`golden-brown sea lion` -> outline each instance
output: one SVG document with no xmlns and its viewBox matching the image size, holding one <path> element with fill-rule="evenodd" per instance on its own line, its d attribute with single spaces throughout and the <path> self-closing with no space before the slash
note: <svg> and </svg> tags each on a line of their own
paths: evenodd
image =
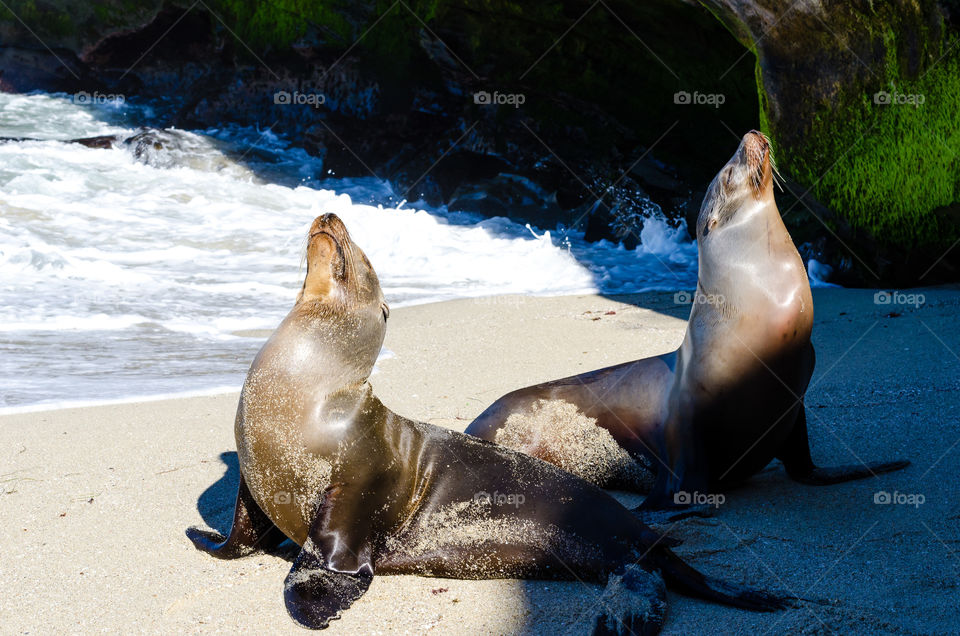
<svg viewBox="0 0 960 636">
<path fill-rule="evenodd" d="M 388 410 L 373 394 L 368 380 L 384 338 L 388 313 L 375 272 L 338 217 L 326 215 L 315 220 L 309 232 L 306 279 L 295 306 L 256 356 L 242 390 L 235 427 L 241 475 L 232 529 L 228 537 L 192 527 L 187 533 L 197 548 L 220 558 L 232 558 L 277 545 L 287 536 L 302 547 L 285 583 L 285 602 L 291 616 L 302 625 L 322 629 L 365 592 L 375 572 L 462 578 L 571 578 L 607 584 L 596 629 L 650 633 L 659 629 L 665 607 L 664 582 L 688 593 L 744 608 L 766 610 L 784 606 L 782 597 L 743 588 L 701 575 L 669 550 L 669 541 L 643 524 L 637 517 L 598 488 L 545 462 L 474 437 L 406 419 Z"/>
<path fill-rule="evenodd" d="M 828 468 L 816 468 L 810 456 L 803 398 L 814 368 L 814 350 L 810 339 L 813 321 L 813 300 L 803 263 L 782 221 L 774 199 L 769 141 L 760 133 L 752 130 L 709 186 L 698 218 L 699 280 L 685 336 L 680 350 L 518 390 L 500 398 L 471 423 L 465 432 L 492 441 L 512 441 L 511 447 L 550 461 L 583 449 L 569 449 L 569 435 L 553 433 L 563 422 L 538 415 L 558 402 L 598 427 L 587 449 L 594 454 L 607 433 L 632 457 L 641 458 L 656 471 L 656 481 L 643 507 L 651 509 L 675 507 L 750 477 L 776 458 L 782 459 L 789 477 L 808 484 L 831 484 L 904 468 L 908 461 Z M 584 476 L 601 485 L 623 485 L 622 461 L 609 460 L 609 470 L 599 477 Z"/>
</svg>

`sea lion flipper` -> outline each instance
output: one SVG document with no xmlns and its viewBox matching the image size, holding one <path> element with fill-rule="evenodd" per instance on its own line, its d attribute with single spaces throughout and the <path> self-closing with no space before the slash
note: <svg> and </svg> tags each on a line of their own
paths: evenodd
<svg viewBox="0 0 960 636">
<path fill-rule="evenodd" d="M 633 511 L 641 516 L 650 511 L 675 511 L 679 513 L 688 510 L 698 495 L 711 492 L 708 477 L 709 476 L 702 436 L 695 433 L 697 427 L 685 408 L 682 413 L 672 413 L 664 426 L 675 432 L 664 440 L 661 460 L 658 466 L 654 485 L 642 503 Z"/>
<path fill-rule="evenodd" d="M 642 504 L 632 511 L 644 524 L 652 526 L 675 523 L 693 517 L 710 518 L 716 509 L 706 504 L 691 505 L 659 509 L 653 508 L 644 508 Z M 675 547 L 683 542 L 666 536 L 664 538 L 672 542 L 665 544 L 669 547 Z"/>
<path fill-rule="evenodd" d="M 859 465 L 846 465 L 830 467 L 816 468 L 810 473 L 802 477 L 793 478 L 798 482 L 809 485 L 820 486 L 829 485 L 876 476 L 883 473 L 900 470 L 910 465 L 909 460 L 899 460 L 891 462 L 876 462 Z"/>
<path fill-rule="evenodd" d="M 231 559 L 249 555 L 259 551 L 268 550 L 281 544 L 286 538 L 255 502 L 242 476 L 241 476 L 236 501 L 232 526 L 229 536 L 225 537 L 218 532 L 191 527 L 185 532 L 197 549 L 218 558 Z"/>
<path fill-rule="evenodd" d="M 648 552 L 646 561 L 648 565 L 656 567 L 671 588 L 691 595 L 721 603 L 754 611 L 773 611 L 794 606 L 795 601 L 800 600 L 795 597 L 748 587 L 709 576 L 700 572 L 688 564 L 672 551 L 667 548 Z"/>
<path fill-rule="evenodd" d="M 910 465 L 909 460 L 903 460 L 831 467 L 817 467 L 811 459 L 805 412 L 802 404 L 795 424 L 777 456 L 783 463 L 788 474 L 793 480 L 810 485 L 828 485 L 875 476 L 882 473 L 900 470 Z"/>
<path fill-rule="evenodd" d="M 339 618 L 342 611 L 347 609 L 366 592 L 373 578 L 373 570 L 365 566 L 356 573 L 340 572 L 329 568 L 323 556 L 312 541 L 308 540 L 303 547 L 285 581 L 284 594 L 286 608 L 293 619 L 305 627 L 313 629 L 322 629 L 328 626 L 329 622 Z"/>
<path fill-rule="evenodd" d="M 346 485 L 341 482 L 332 484 L 324 494 L 323 502 L 310 528 L 308 536 L 285 582 L 284 595 L 286 607 L 291 617 L 303 626 L 314 629 L 323 629 L 365 593 L 373 578 L 372 537 L 375 520 L 368 507 L 374 504 L 376 489 L 372 491 L 354 484 Z M 367 515 L 356 514 L 365 507 Z"/>
<path fill-rule="evenodd" d="M 609 574 L 607 585 L 598 604 L 601 608 L 601 613 L 596 618 L 593 632 L 594 636 L 609 635 L 658 634 L 662 628 L 666 612 L 666 588 L 663 578 L 659 573 L 646 571 L 638 565 L 627 565 L 622 571 Z"/>
</svg>

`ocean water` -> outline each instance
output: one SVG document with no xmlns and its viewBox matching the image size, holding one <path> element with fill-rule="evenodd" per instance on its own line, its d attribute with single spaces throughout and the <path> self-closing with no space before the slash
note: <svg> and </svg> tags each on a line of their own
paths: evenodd
<svg viewBox="0 0 960 636">
<path fill-rule="evenodd" d="M 657 221 L 648 222 L 635 251 L 607 243 L 585 243 L 580 233 L 556 228 L 532 228 L 505 218 L 485 219 L 445 208 L 433 209 L 398 198 L 389 184 L 370 178 L 322 183 L 323 165 L 270 132 L 245 127 L 181 132 L 161 150 L 148 147 L 137 157 L 132 147 L 93 149 L 59 140 L 107 134 L 135 135 L 135 122 L 150 121 L 150 107 L 127 104 L 76 105 L 66 95 L 0 95 L 0 136 L 44 139 L 0 144 L 0 407 L 115 400 L 139 396 L 238 388 L 267 330 L 274 328 L 292 305 L 303 276 L 304 237 L 311 221 L 319 214 L 336 212 L 373 263 L 391 306 L 500 294 L 628 293 L 647 290 L 692 288 L 696 280 L 696 247 L 684 231 Z"/>
</svg>

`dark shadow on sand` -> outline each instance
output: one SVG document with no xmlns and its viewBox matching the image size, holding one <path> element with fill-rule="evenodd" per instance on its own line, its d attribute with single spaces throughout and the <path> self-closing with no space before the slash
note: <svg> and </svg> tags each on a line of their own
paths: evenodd
<svg viewBox="0 0 960 636">
<path fill-rule="evenodd" d="M 220 453 L 219 458 L 226 468 L 223 476 L 207 488 L 199 497 L 197 503 L 197 509 L 206 525 L 225 535 L 230 531 L 240 477 L 238 454 L 234 451 Z"/>
<path fill-rule="evenodd" d="M 223 476 L 206 488 L 197 501 L 197 509 L 206 525 L 226 536 L 231 530 L 232 522 L 240 479 L 238 455 L 236 451 L 225 451 L 218 456 L 225 468 Z M 267 554 L 285 559 L 291 562 L 296 558 L 299 548 L 291 541 L 287 539 L 275 549 L 267 550 Z"/>
</svg>

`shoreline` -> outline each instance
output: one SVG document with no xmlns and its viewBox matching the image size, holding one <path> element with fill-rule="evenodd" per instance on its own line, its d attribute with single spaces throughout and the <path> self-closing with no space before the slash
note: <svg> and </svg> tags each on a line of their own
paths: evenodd
<svg viewBox="0 0 960 636">
<path fill-rule="evenodd" d="M 814 600 L 782 612 L 764 615 L 715 605 L 670 592 L 665 634 L 702 633 L 723 625 L 746 633 L 810 631 L 932 633 L 953 631 L 960 620 L 955 597 L 960 580 L 960 484 L 960 361 L 952 352 L 960 353 L 960 287 L 924 288 L 925 302 L 920 307 L 874 304 L 874 290 L 814 289 L 814 339 L 819 363 L 808 393 L 813 456 L 821 466 L 906 458 L 914 464 L 904 471 L 835 486 L 812 488 L 788 480 L 776 462 L 728 496 L 714 518 L 682 521 L 668 530 L 684 543 L 676 551 L 704 573 Z M 126 631 L 132 624 L 149 631 L 207 632 L 263 628 L 280 633 L 304 633 L 287 617 L 282 600 L 283 579 L 291 564 L 283 557 L 264 555 L 227 562 L 196 552 L 183 533 L 189 524 L 229 529 L 237 477 L 233 427 L 237 396 L 235 392 L 0 415 L 0 516 L 0 539 L 8 548 L 0 583 L 11 595 L 0 609 L 0 619 L 9 631 Z M 672 292 L 626 296 L 490 297 L 402 307 L 391 313 L 385 346 L 394 356 L 383 359 L 371 381 L 383 403 L 402 415 L 460 431 L 493 400 L 513 388 L 671 350 L 681 341 L 689 306 L 674 304 Z M 363 598 L 330 627 L 331 634 L 386 632 L 475 633 L 588 634 L 599 587 L 564 581 L 473 581 L 380 575 Z M 925 495 L 923 505 L 876 504 L 880 492 Z M 638 504 L 641 496 L 612 493 L 629 506 Z"/>
<path fill-rule="evenodd" d="M 17 415 L 31 413 L 40 413 L 70 409 L 94 408 L 130 404 L 136 404 L 174 400 L 181 400 L 199 397 L 209 397 L 232 393 L 239 394 L 241 386 L 222 386 L 208 389 L 190 390 L 176 392 L 142 395 L 135 395 L 127 397 L 100 399 L 59 401 L 51 402 L 46 401 L 35 403 L 5 407 L 0 407 L 0 418 L 10 415 Z"/>
<path fill-rule="evenodd" d="M 48 400 L 0 407 L 0 418 L 13 415 L 79 408 L 92 408 L 96 407 L 212 396 L 230 393 L 239 394 L 242 387 L 242 381 L 236 385 L 221 385 L 200 389 L 188 389 L 155 393 L 135 393 L 128 396 L 71 400 Z M 608 295 L 593 293 L 550 295 L 508 294 L 449 299 L 410 304 L 401 303 L 390 310 L 394 313 L 417 307 L 444 306 L 448 304 L 461 302 L 479 305 L 490 305 L 516 308 L 522 305 L 529 299 L 552 299 L 597 297 L 628 303 L 638 298 L 666 296 L 689 290 L 650 290 L 627 294 L 614 294 Z M 889 292 L 895 294 L 922 294 L 924 290 L 935 292 L 939 290 L 960 289 L 960 286 L 943 285 L 931 287 L 911 288 Z M 814 292 L 827 289 L 876 293 L 882 290 L 871 288 L 846 288 L 828 284 L 812 287 Z M 243 337 L 265 340 L 272 334 L 273 329 L 244 330 Z M 381 363 L 394 354 L 385 345 L 380 354 L 374 373 L 378 372 Z"/>
</svg>

